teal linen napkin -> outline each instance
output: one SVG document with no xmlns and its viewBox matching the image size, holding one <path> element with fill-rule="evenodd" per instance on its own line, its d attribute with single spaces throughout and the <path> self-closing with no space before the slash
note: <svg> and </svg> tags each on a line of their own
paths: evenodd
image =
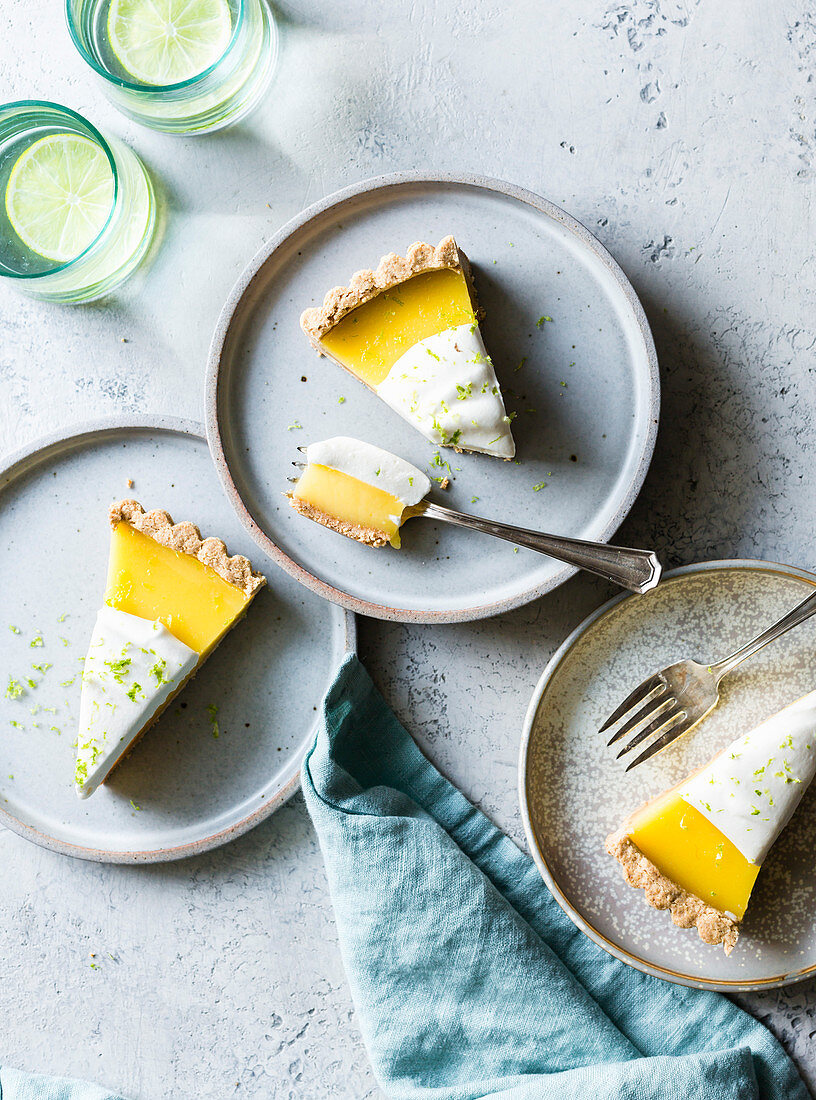
<svg viewBox="0 0 816 1100">
<path fill-rule="evenodd" d="M 50 1077 L 26 1073 L 7 1067 L 0 1067 L 0 1100 L 124 1100 L 121 1096 L 115 1094 L 106 1089 L 89 1083 L 71 1079 Z"/>
<path fill-rule="evenodd" d="M 326 861 L 342 950 L 364 1035 L 378 1079 L 392 1100 L 807 1100 L 808 1095 L 787 1055 L 766 1029 L 721 996 L 682 989 L 642 975 L 607 955 L 584 937 L 557 907 L 531 862 L 431 766 L 391 712 L 356 658 L 346 660 L 324 702 L 322 726 L 303 767 L 303 788 Z M 40 1076 L 0 1066 L 0 1100 L 124 1100 L 108 1090 L 85 1082 Z"/>
<path fill-rule="evenodd" d="M 348 657 L 324 701 L 321 729 L 302 769 L 303 790 L 324 855 L 343 957 L 365 1040 L 378 1080 L 391 1100 L 609 1100 L 807 1100 L 808 1094 L 785 1051 L 765 1028 L 721 995 L 687 989 L 638 973 L 594 945 L 564 915 L 541 880 L 534 864 L 433 768 L 394 716 L 355 657 Z"/>
</svg>

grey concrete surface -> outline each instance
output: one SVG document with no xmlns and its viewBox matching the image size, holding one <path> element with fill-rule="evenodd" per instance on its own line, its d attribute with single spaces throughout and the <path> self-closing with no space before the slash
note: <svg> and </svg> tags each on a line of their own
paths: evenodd
<svg viewBox="0 0 816 1100">
<path fill-rule="evenodd" d="M 620 539 L 656 545 L 669 564 L 743 555 L 816 566 L 812 477 L 816 276 L 812 204 L 816 158 L 816 18 L 807 0 L 575 0 L 570 5 L 534 0 L 352 0 L 340 5 L 288 0 L 278 6 L 284 49 L 274 85 L 259 112 L 232 132 L 191 140 L 156 135 L 116 115 L 73 51 L 56 0 L 6 0 L 0 11 L 0 98 L 51 98 L 76 108 L 131 143 L 151 167 L 166 211 L 163 245 L 153 265 L 107 304 L 75 309 L 32 303 L 0 287 L 0 455 L 58 425 L 118 411 L 164 411 L 200 419 L 203 361 L 219 306 L 249 256 L 282 222 L 312 200 L 364 176 L 397 169 L 470 170 L 514 180 L 561 204 L 600 236 L 633 280 L 654 326 L 664 386 L 662 423 L 653 470 Z M 219 852 L 173 866 L 125 869 L 73 862 L 1 832 L 0 1059 L 23 1067 L 93 1077 L 138 1100 L 203 1097 L 359 1098 L 380 1096 L 362 1046 L 338 952 L 322 861 L 299 797 L 258 830 Z M 604 585 L 582 577 L 528 608 L 479 624 L 434 628 L 361 622 L 362 657 L 400 716 L 443 770 L 517 839 L 516 750 L 525 705 L 544 662 L 566 633 L 610 593 Z M 809 1082 L 816 1083 L 816 983 L 742 999 L 786 1043 Z"/>
</svg>

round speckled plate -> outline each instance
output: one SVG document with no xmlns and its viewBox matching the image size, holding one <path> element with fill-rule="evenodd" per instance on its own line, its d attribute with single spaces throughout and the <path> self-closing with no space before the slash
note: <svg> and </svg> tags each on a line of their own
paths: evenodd
<svg viewBox="0 0 816 1100">
<path fill-rule="evenodd" d="M 654 348 L 645 315 L 628 280 L 604 247 L 578 222 L 545 199 L 507 183 L 475 177 L 426 178 L 404 174 L 366 181 L 321 201 L 290 222 L 254 258 L 232 292 L 219 321 L 210 351 L 206 398 L 208 438 L 222 483 L 241 521 L 258 544 L 291 575 L 326 598 L 363 614 L 402 621 L 445 622 L 483 618 L 516 607 L 563 583 L 575 569 L 492 538 L 418 519 L 405 528 L 402 551 L 373 551 L 298 516 L 283 498 L 297 446 L 343 433 L 381 445 L 453 484 L 448 491 L 434 490 L 434 498 L 456 508 L 519 525 L 599 541 L 608 540 L 632 506 L 651 459 L 659 407 L 659 382 Z M 437 449 L 353 377 L 312 350 L 299 325 L 299 314 L 359 269 L 375 266 L 384 252 L 403 250 L 416 239 L 436 242 L 451 231 L 470 258 L 486 318 L 484 332 L 514 424 L 518 463 Z M 444 466 L 429 465 L 437 452 Z"/>
<path fill-rule="evenodd" d="M 28 839 L 62 853 L 105 862 L 136 863 L 175 859 L 213 848 L 245 832 L 274 811 L 298 788 L 300 760 L 312 736 L 317 707 L 343 655 L 354 647 L 354 617 L 313 595 L 270 564 L 247 537 L 222 495 L 200 426 L 168 418 L 95 423 L 40 442 L 13 457 L 0 475 L 0 577 L 2 581 L 0 649 L 0 822 Z M 107 511 L 110 501 L 129 496 L 170 512 L 176 520 L 191 519 L 206 533 L 222 536 L 231 553 L 245 553 L 269 580 L 241 622 L 105 786 L 84 802 L 73 791 L 75 732 L 79 705 L 81 664 L 105 587 L 109 541 Z M 18 699 L 7 694 L 9 678 L 25 687 Z M 218 737 L 214 736 L 211 707 L 217 707 Z"/>
<path fill-rule="evenodd" d="M 737 945 L 730 957 L 700 941 L 695 930 L 676 929 L 667 913 L 647 907 L 642 892 L 626 886 L 619 865 L 604 851 L 604 840 L 636 806 L 682 779 L 733 739 L 816 686 L 816 620 L 810 620 L 759 653 L 723 682 L 719 707 L 694 732 L 627 775 L 598 729 L 608 714 L 645 676 L 686 655 L 707 661 L 725 656 L 803 599 L 816 584 L 816 575 L 799 569 L 753 561 L 711 562 L 674 571 L 648 596 L 617 598 L 597 611 L 568 638 L 546 667 L 528 708 L 520 759 L 520 799 L 528 842 L 540 870 L 556 900 L 581 930 L 612 954 L 639 969 L 682 984 L 731 991 L 788 985 L 816 971 L 816 867 L 816 784 L 809 790 L 791 823 L 778 840 L 760 872 Z"/>
</svg>

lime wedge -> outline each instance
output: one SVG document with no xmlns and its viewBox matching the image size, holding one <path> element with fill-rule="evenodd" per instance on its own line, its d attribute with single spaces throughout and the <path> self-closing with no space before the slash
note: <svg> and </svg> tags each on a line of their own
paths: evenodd
<svg viewBox="0 0 816 1100">
<path fill-rule="evenodd" d="M 114 195 L 114 177 L 105 152 L 89 138 L 71 133 L 56 133 L 38 139 L 19 156 L 10 173 L 5 194 L 5 211 L 11 226 L 29 249 L 47 259 L 63 262 L 73 259 L 88 247 L 104 227 L 110 212 Z"/>
<path fill-rule="evenodd" d="M 125 71 L 145 84 L 164 85 L 182 82 L 204 71 L 222 55 L 228 46 L 231 34 L 231 14 L 226 0 L 113 0 L 109 9 L 107 29 L 110 46 Z"/>
</svg>

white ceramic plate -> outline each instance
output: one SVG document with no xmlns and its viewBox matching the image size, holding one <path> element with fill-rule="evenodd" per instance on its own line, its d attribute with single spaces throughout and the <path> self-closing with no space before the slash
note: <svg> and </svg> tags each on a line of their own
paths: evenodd
<svg viewBox="0 0 816 1100">
<path fill-rule="evenodd" d="M 297 788 L 300 762 L 312 735 L 316 709 L 338 663 L 354 643 L 354 618 L 303 589 L 265 559 L 244 532 L 221 493 L 199 425 L 165 418 L 91 425 L 45 441 L 14 457 L 0 476 L 0 575 L 3 593 L 0 632 L 0 822 L 34 842 L 67 854 L 100 861 L 133 863 L 177 858 L 210 849 L 244 832 L 272 812 Z M 130 496 L 170 512 L 175 520 L 191 519 L 206 533 L 223 537 L 231 553 L 245 553 L 270 580 L 241 624 L 225 640 L 170 709 L 99 792 L 81 802 L 73 791 L 74 747 L 83 658 L 105 587 L 109 540 L 107 510 L 111 501 Z M 14 700 L 5 695 L 9 676 L 25 686 L 25 695 Z M 214 738 L 209 706 L 217 706 L 218 738 Z"/>
<path fill-rule="evenodd" d="M 474 177 L 427 179 L 400 174 L 367 181 L 314 205 L 287 225 L 252 261 L 225 305 L 211 347 L 207 385 L 207 432 L 219 476 L 242 522 L 260 546 L 290 574 L 325 597 L 364 614 L 403 621 L 438 622 L 483 618 L 525 603 L 565 581 L 575 570 L 544 557 L 485 536 L 415 519 L 405 531 L 402 551 L 372 551 L 296 515 L 283 498 L 297 445 L 343 433 L 385 446 L 433 474 L 452 476 L 451 490 L 433 495 L 450 506 L 520 525 L 593 540 L 607 540 L 625 517 L 641 485 L 652 454 L 659 407 L 659 384 L 653 343 L 642 308 L 624 274 L 599 242 L 568 214 L 534 194 L 502 182 Z M 375 266 L 384 252 L 402 251 L 416 239 L 436 242 L 452 231 L 473 264 L 480 300 L 486 310 L 485 334 L 514 424 L 518 464 L 442 450 L 447 467 L 428 466 L 437 450 L 355 379 L 313 351 L 299 326 L 299 314 L 359 269 Z"/>
<path fill-rule="evenodd" d="M 761 869 L 736 948 L 730 956 L 701 942 L 695 930 L 676 929 L 667 913 L 648 908 L 641 892 L 626 885 L 618 864 L 604 851 L 604 839 L 641 803 L 680 780 L 726 744 L 816 686 L 816 621 L 810 620 L 758 653 L 722 683 L 720 706 L 694 732 L 628 774 L 597 730 L 610 712 L 647 675 L 686 655 L 705 661 L 722 658 L 777 619 L 814 589 L 816 575 L 759 561 L 711 562 L 676 570 L 647 596 L 618 598 L 597 611 L 572 634 L 548 664 L 535 691 L 526 719 L 520 759 L 520 798 L 528 841 L 541 873 L 561 907 L 591 939 L 636 968 L 682 984 L 731 991 L 788 985 L 816 971 L 816 867 L 816 785 L 812 787 Z"/>
</svg>

